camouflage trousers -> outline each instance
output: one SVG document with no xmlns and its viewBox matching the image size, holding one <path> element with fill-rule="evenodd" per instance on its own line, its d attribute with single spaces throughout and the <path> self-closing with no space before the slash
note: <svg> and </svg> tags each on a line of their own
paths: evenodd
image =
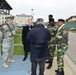
<svg viewBox="0 0 76 75">
<path fill-rule="evenodd" d="M 58 71 L 60 71 L 61 72 L 64 68 L 64 57 L 66 50 L 67 52 L 68 46 L 69 45 L 63 44 L 65 45 L 61 44 L 57 44 L 57 59 Z"/>
<path fill-rule="evenodd" d="M 7 62 L 8 58 L 12 58 L 14 50 L 14 38 L 12 37 L 7 37 L 9 38 L 4 38 L 2 44 L 2 48 L 3 54 L 2 58 L 3 62 Z"/>
<path fill-rule="evenodd" d="M 49 50 L 49 59 L 53 60 L 54 56 L 54 53 L 56 49 L 56 44 L 51 44 L 48 46 Z"/>
</svg>

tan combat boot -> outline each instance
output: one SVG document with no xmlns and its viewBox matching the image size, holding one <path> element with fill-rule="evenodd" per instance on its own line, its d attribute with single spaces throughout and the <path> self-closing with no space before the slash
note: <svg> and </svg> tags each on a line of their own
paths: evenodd
<svg viewBox="0 0 76 75">
<path fill-rule="evenodd" d="M 13 60 L 9 58 L 8 61 L 8 62 L 13 63 L 15 63 L 15 60 Z"/>
<path fill-rule="evenodd" d="M 1 64 L 3 65 L 2 66 L 5 68 L 9 68 L 9 67 L 5 62 Z"/>
</svg>

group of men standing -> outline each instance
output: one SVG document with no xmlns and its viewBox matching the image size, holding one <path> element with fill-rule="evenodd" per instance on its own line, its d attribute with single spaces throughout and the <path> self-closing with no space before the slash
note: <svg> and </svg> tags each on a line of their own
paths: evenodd
<svg viewBox="0 0 76 75">
<path fill-rule="evenodd" d="M 63 19 L 58 19 L 58 21 L 57 26 L 54 20 L 53 15 L 49 15 L 49 20 L 47 28 L 45 28 L 44 24 L 44 20 L 41 18 L 37 19 L 36 24 L 34 27 L 31 21 L 33 20 L 29 20 L 28 22 L 28 26 L 25 26 L 23 29 L 22 40 L 24 47 L 24 57 L 23 61 L 25 61 L 27 57 L 29 48 L 30 50 L 31 66 L 31 73 L 32 71 L 31 75 L 38 75 L 36 74 L 37 64 L 39 64 L 39 68 L 40 72 L 39 70 L 39 75 L 44 75 L 45 63 L 48 63 L 47 69 L 50 69 L 51 68 L 53 64 L 54 54 L 54 53 L 57 48 L 57 66 L 58 66 L 57 70 L 54 71 L 58 74 L 55 75 L 64 75 L 64 57 L 65 53 L 68 48 L 68 30 L 65 26 L 65 20 Z M 25 41 L 25 43 L 28 42 L 28 44 L 24 44 L 24 39 Z M 30 25 L 29 23 L 30 21 Z M 26 41 L 25 39 L 26 37 Z"/>
<path fill-rule="evenodd" d="M 47 69 L 50 69 L 52 66 L 54 57 L 54 53 L 57 48 L 57 70 L 55 70 L 56 74 L 57 75 L 64 75 L 64 57 L 65 53 L 68 48 L 68 30 L 65 26 L 65 20 L 63 19 L 58 19 L 58 21 L 57 26 L 54 20 L 53 15 L 49 15 L 49 20 L 47 28 L 45 28 L 44 24 L 44 20 L 42 18 L 38 18 L 36 22 L 36 24 L 37 25 L 33 26 L 33 22 L 32 19 L 28 20 L 28 25 L 23 27 L 22 36 L 22 42 L 24 46 L 24 56 L 23 61 L 25 61 L 26 60 L 28 56 L 28 52 L 30 51 L 31 67 L 31 75 L 37 75 L 36 71 L 37 67 L 37 64 L 39 64 L 39 75 L 44 75 L 45 63 L 48 63 Z M 7 66 L 7 61 L 9 62 L 13 62 L 12 63 L 16 61 L 14 60 L 12 60 L 13 53 L 14 47 L 13 49 L 14 45 L 13 47 L 14 42 L 13 44 L 15 34 L 16 34 L 17 27 L 13 24 L 13 21 L 14 17 L 7 17 L 6 20 L 6 24 L 5 24 L 2 26 L 3 30 L 3 40 L 2 44 L 3 58 L 2 56 L 3 61 L 2 66 L 6 68 L 10 67 L 9 66 L 8 64 Z"/>
<path fill-rule="evenodd" d="M 57 24 L 58 26 L 55 25 L 55 22 L 52 15 L 49 15 L 49 19 L 48 30 L 49 30 L 51 35 L 51 40 L 50 38 L 48 49 L 49 47 L 49 60 L 45 63 L 49 63 L 48 67 L 46 68 L 49 69 L 52 67 L 54 55 L 55 50 L 57 49 L 57 66 L 58 66 L 57 70 L 54 71 L 58 74 L 55 75 L 64 75 L 64 57 L 65 53 L 68 48 L 68 30 L 65 25 L 65 20 L 63 19 L 58 19 L 58 23 Z"/>
</svg>

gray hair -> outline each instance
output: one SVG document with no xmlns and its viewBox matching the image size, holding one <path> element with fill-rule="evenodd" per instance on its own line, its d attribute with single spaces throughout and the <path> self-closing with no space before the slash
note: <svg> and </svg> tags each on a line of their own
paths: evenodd
<svg viewBox="0 0 76 75">
<path fill-rule="evenodd" d="M 38 18 L 36 22 L 36 25 L 41 24 L 45 25 L 44 24 L 44 20 L 42 18 Z"/>
</svg>

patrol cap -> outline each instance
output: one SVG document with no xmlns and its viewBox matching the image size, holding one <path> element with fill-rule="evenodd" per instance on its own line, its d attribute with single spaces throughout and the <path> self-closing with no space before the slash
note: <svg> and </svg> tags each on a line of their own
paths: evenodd
<svg viewBox="0 0 76 75">
<path fill-rule="evenodd" d="M 12 19 L 13 21 L 14 17 L 15 16 L 11 16 L 4 18 L 7 20 L 8 19 Z"/>
<path fill-rule="evenodd" d="M 54 19 L 52 18 L 48 20 L 50 21 L 48 22 L 54 22 Z"/>
<path fill-rule="evenodd" d="M 65 22 L 65 20 L 63 19 L 58 19 L 58 23 L 60 21 L 61 22 Z"/>
</svg>

